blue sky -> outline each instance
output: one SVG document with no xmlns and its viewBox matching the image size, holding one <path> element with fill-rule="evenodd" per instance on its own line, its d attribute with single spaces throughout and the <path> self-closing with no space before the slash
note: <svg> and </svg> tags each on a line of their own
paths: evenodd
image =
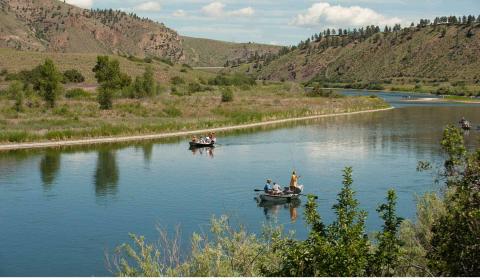
<svg viewBox="0 0 480 280">
<path fill-rule="evenodd" d="M 449 15 L 480 14 L 480 0 L 458 0 L 454 1 L 440 0 L 427 0 L 423 1 L 407 0 L 361 0 L 357 1 L 349 0 L 326 1 L 298 0 L 291 1 L 283 0 L 167 0 L 68 0 L 66 1 L 86 8 L 111 8 L 134 12 L 141 16 L 161 22 L 177 31 L 182 35 L 223 40 L 237 42 L 255 42 L 288 45 L 295 44 L 315 33 L 330 27 L 339 28 L 356 27 L 368 24 L 375 24 L 380 25 L 400 23 L 406 25 L 421 18 L 433 18 L 440 15 Z"/>
</svg>

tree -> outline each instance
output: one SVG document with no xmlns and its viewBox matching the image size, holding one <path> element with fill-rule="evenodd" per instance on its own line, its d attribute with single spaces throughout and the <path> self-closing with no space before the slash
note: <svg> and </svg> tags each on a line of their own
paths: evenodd
<svg viewBox="0 0 480 280">
<path fill-rule="evenodd" d="M 397 216 L 396 211 L 396 203 L 397 197 L 395 192 L 393 189 L 388 191 L 387 199 L 387 203 L 381 205 L 377 208 L 377 212 L 381 214 L 381 217 L 384 222 L 382 233 L 377 234 L 378 246 L 374 256 L 371 268 L 373 268 L 371 274 L 377 276 L 385 276 L 390 277 L 395 275 L 396 268 L 399 264 L 400 250 L 401 243 L 398 236 L 399 228 L 403 220 L 403 219 Z"/>
<path fill-rule="evenodd" d="M 427 257 L 430 268 L 442 276 L 480 276 L 480 251 L 478 247 L 480 243 L 480 149 L 471 154 L 467 154 L 464 144 L 464 140 L 461 132 L 457 127 L 449 126 L 445 131 L 441 144 L 448 157 L 445 165 L 447 180 L 447 187 L 444 202 L 447 212 L 435 222 L 432 229 L 433 235 Z"/>
<path fill-rule="evenodd" d="M 52 108 L 54 107 L 58 96 L 62 91 L 61 83 L 62 79 L 62 75 L 57 69 L 54 64 L 52 60 L 46 59 L 44 63 L 36 68 L 37 77 L 33 81 L 33 86 L 35 90 L 39 91 L 40 94 L 46 102 L 49 107 Z"/>
<path fill-rule="evenodd" d="M 100 106 L 100 108 L 104 110 L 111 109 L 113 105 L 113 101 L 112 100 L 115 92 L 130 85 L 131 79 L 128 75 L 121 73 L 120 68 L 119 61 L 114 59 L 115 60 L 110 60 L 108 56 L 98 56 L 96 66 L 91 70 L 95 73 L 95 77 L 100 85 L 98 92 L 98 99 Z"/>
</svg>

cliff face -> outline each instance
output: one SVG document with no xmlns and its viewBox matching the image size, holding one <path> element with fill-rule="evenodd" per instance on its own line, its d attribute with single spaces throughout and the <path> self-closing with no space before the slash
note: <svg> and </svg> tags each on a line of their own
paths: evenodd
<svg viewBox="0 0 480 280">
<path fill-rule="evenodd" d="M 22 50 L 73 53 L 107 53 L 140 56 L 138 57 L 152 56 L 170 59 L 174 61 L 185 60 L 180 36 L 174 31 L 159 23 L 119 11 L 107 10 L 98 11 L 94 10 L 87 10 L 66 4 L 62 1 L 52 0 L 0 0 L 0 47 L 7 47 Z"/>
</svg>

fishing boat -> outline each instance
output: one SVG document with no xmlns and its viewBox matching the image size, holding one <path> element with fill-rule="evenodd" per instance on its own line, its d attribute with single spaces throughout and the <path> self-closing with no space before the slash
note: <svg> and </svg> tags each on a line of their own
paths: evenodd
<svg viewBox="0 0 480 280">
<path fill-rule="evenodd" d="M 471 125 L 470 122 L 466 121 L 462 123 L 461 124 L 461 128 L 464 130 L 469 130 L 471 129 Z"/>
<path fill-rule="evenodd" d="M 206 143 L 194 142 L 189 142 L 190 147 L 193 148 L 211 147 L 214 147 L 215 143 L 215 142 Z"/>
<path fill-rule="evenodd" d="M 286 203 L 299 198 L 300 194 L 282 194 L 276 195 L 264 193 L 265 194 L 259 194 L 259 196 L 258 196 L 261 201 L 271 202 Z"/>
</svg>

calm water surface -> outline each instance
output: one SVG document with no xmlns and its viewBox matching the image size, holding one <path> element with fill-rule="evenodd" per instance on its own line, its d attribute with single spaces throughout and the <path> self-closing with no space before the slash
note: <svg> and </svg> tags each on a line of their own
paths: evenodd
<svg viewBox="0 0 480 280">
<path fill-rule="evenodd" d="M 438 144 L 445 124 L 455 123 L 463 116 L 480 126 L 480 106 L 449 104 L 410 104 L 402 101 L 402 95 L 380 94 L 398 109 L 378 113 L 329 118 L 220 136 L 220 146 L 212 150 L 188 151 L 188 139 L 179 139 L 169 143 L 148 143 L 22 152 L 0 153 L 0 276 L 72 276 L 109 275 L 104 262 L 105 252 L 111 252 L 114 247 L 128 240 L 128 233 L 141 233 L 151 240 L 157 239 L 156 225 L 160 225 L 170 231 L 178 224 L 181 228 L 184 248 L 188 248 L 188 241 L 192 232 L 203 232 L 208 230 L 209 219 L 214 215 L 229 214 L 235 222 L 246 225 L 250 231 L 259 232 L 264 222 L 275 221 L 296 232 L 299 239 L 306 236 L 303 218 L 303 202 L 299 205 L 267 206 L 257 205 L 253 189 L 261 186 L 267 177 L 283 185 L 287 184 L 291 170 L 295 168 L 302 177 L 301 182 L 309 193 L 319 195 L 320 213 L 327 223 L 333 219 L 331 207 L 341 186 L 342 168 L 352 166 L 354 170 L 354 185 L 362 208 L 369 212 L 367 227 L 370 231 L 379 230 L 381 222 L 374 209 L 383 201 L 388 188 L 396 188 L 399 198 L 399 214 L 407 218 L 415 218 L 415 196 L 437 188 L 431 173 L 416 173 L 417 162 L 424 159 L 441 165 L 442 155 Z M 470 148 L 478 143 L 480 132 L 472 131 L 466 138 Z M 360 92 L 346 92 L 350 94 L 372 94 Z"/>
</svg>

